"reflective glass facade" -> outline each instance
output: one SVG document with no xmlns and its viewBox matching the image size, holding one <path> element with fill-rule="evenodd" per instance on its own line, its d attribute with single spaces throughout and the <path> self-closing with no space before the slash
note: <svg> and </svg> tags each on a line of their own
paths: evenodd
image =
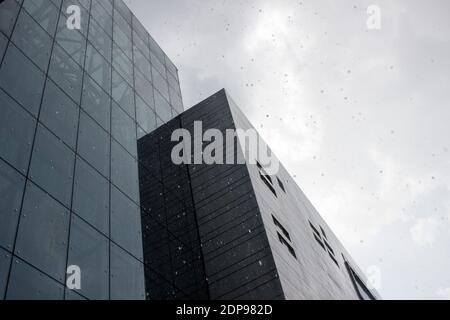
<svg viewBox="0 0 450 320">
<path fill-rule="evenodd" d="M 146 289 L 144 277 L 144 265 L 142 241 L 137 139 L 144 136 L 183 111 L 183 106 L 176 67 L 121 0 L 5 0 L 0 3 L 0 173 L 0 299 L 146 299 Z M 75 292 L 65 289 L 67 266 L 78 265 L 82 272 L 82 289 Z M 66 25 L 72 13 L 67 11 L 70 5 L 77 5 L 81 10 L 81 30 L 70 30 Z M 147 280 L 147 287 L 152 288 L 153 282 Z M 159 283 L 156 275 L 154 283 Z"/>
</svg>

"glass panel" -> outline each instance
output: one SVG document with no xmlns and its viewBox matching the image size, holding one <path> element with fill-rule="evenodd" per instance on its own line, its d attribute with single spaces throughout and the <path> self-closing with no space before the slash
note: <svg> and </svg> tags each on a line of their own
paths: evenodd
<svg viewBox="0 0 450 320">
<path fill-rule="evenodd" d="M 81 159 L 77 159 L 76 166 L 73 205 L 73 209 L 78 215 L 97 229 L 107 235 L 109 234 L 109 182 L 99 174 L 85 162 Z"/>
<path fill-rule="evenodd" d="M 71 30 L 67 28 L 66 21 L 66 17 L 62 16 L 58 24 L 58 29 L 56 35 L 56 41 L 70 56 L 74 60 L 81 66 L 85 65 L 84 64 L 84 60 L 86 48 L 86 39 L 80 31 L 76 30 Z"/>
<path fill-rule="evenodd" d="M 151 66 L 150 62 L 146 56 L 141 52 L 142 51 L 135 46 L 134 47 L 134 57 L 135 77 L 137 72 L 141 72 L 144 77 L 150 81 L 151 81 Z"/>
<path fill-rule="evenodd" d="M 138 96 L 136 96 L 136 105 L 137 121 L 142 128 L 143 129 L 148 133 L 152 132 L 156 127 L 156 115 L 152 109 L 144 103 L 144 101 Z"/>
<path fill-rule="evenodd" d="M 110 98 L 106 92 L 85 73 L 84 77 L 82 105 L 83 110 L 87 112 L 91 117 L 107 131 L 109 132 L 110 128 Z"/>
<path fill-rule="evenodd" d="M 89 39 L 92 44 L 109 63 L 111 61 L 112 43 L 112 39 L 107 34 L 94 20 L 91 20 L 89 34 Z M 102 6 L 96 5 L 100 8 Z"/>
<path fill-rule="evenodd" d="M 75 265 L 80 267 L 82 274 L 82 284 L 80 294 L 90 299 L 108 299 L 109 295 L 109 244 L 108 239 L 73 214 L 71 228 L 69 254 L 69 265 Z"/>
<path fill-rule="evenodd" d="M 82 78 L 82 70 L 80 66 L 66 54 L 63 50 L 59 45 L 55 44 L 54 46 L 49 73 L 49 75 L 78 105 L 80 101 Z"/>
<path fill-rule="evenodd" d="M 173 88 L 181 97 L 181 92 L 178 80 L 175 78 L 169 73 L 167 78 L 169 83 L 169 86 Z"/>
<path fill-rule="evenodd" d="M 123 192 L 128 195 L 131 199 L 137 203 L 139 203 L 139 183 L 138 176 L 137 161 L 128 154 L 120 145 L 113 141 L 112 144 L 112 166 L 111 170 L 112 176 L 112 182 Z"/>
<path fill-rule="evenodd" d="M 112 186 L 111 193 L 111 236 L 112 240 L 135 256 L 138 259 L 142 260 L 142 242 L 141 225 L 140 208 L 118 190 Z"/>
<path fill-rule="evenodd" d="M 68 233 L 70 216 L 69 211 L 29 181 L 26 190 L 15 250 L 15 254 L 59 281 L 64 284 L 66 264 Z"/>
<path fill-rule="evenodd" d="M 145 300 L 145 288 L 144 269 L 143 264 L 134 258 L 117 246 L 111 243 L 111 299 L 116 300 Z"/>
<path fill-rule="evenodd" d="M 7 1 L 2 1 L 0 5 L 0 31 L 4 33 L 5 35 L 9 37 L 10 36 L 20 8 L 19 4 L 16 1 L 12 0 L 5 0 Z"/>
<path fill-rule="evenodd" d="M 112 23 L 113 21 L 111 16 L 108 12 L 104 7 L 103 5 L 109 1 L 93 1 L 91 11 L 91 17 L 94 18 L 96 23 L 107 33 L 109 37 L 112 37 Z M 93 21 L 91 18 L 90 24 L 92 25 Z"/>
<path fill-rule="evenodd" d="M 94 1 L 100 3 L 103 8 L 105 8 L 106 12 L 110 15 L 112 16 L 113 12 L 113 8 L 112 1 L 114 0 L 107 0 L 103 1 Z M 92 11 L 94 11 L 94 5 L 92 8 Z"/>
<path fill-rule="evenodd" d="M 170 60 L 166 55 L 165 59 L 166 61 L 166 67 L 170 74 L 176 78 L 177 80 L 178 78 L 178 71 L 176 67 Z"/>
<path fill-rule="evenodd" d="M 132 41 L 131 36 L 129 33 L 125 33 L 117 24 L 114 24 L 114 41 L 118 48 L 120 48 L 130 61 L 133 57 L 132 54 Z"/>
<path fill-rule="evenodd" d="M 137 34 L 137 32 L 134 32 L 133 35 L 134 52 L 135 56 L 134 55 L 135 62 L 136 64 L 136 52 L 139 51 L 141 55 L 147 59 L 149 62 L 150 60 L 150 59 L 148 43 L 147 38 L 148 40 L 148 35 L 145 35 L 145 37 L 142 37 Z"/>
<path fill-rule="evenodd" d="M 88 43 L 85 65 L 85 69 L 90 76 L 94 80 L 108 93 L 110 93 L 111 83 L 111 67 L 109 63 L 104 59 L 102 55 L 89 44 Z"/>
<path fill-rule="evenodd" d="M 154 68 L 152 68 L 152 70 L 153 82 L 156 88 L 164 97 L 168 102 L 169 100 L 168 84 L 167 82 L 163 76 Z"/>
<path fill-rule="evenodd" d="M 151 82 L 146 79 L 140 72 L 136 72 L 135 75 L 135 83 L 136 91 L 144 100 L 147 104 L 152 105 L 154 104 L 153 95 L 153 88 Z"/>
<path fill-rule="evenodd" d="M 128 84 L 118 73 L 113 70 L 112 75 L 112 96 L 115 101 L 122 107 L 122 109 L 126 111 L 129 116 L 133 118 L 135 117 L 134 100 L 134 95 L 133 90 Z"/>
<path fill-rule="evenodd" d="M 70 207 L 73 175 L 74 163 L 74 153 L 51 133 L 43 127 L 39 125 L 37 133 L 30 170 L 30 178 L 36 183 L 57 199 L 63 203 L 66 207 Z"/>
<path fill-rule="evenodd" d="M 136 126 L 134 121 L 115 103 L 113 103 L 112 114 L 112 136 L 124 147 L 133 155 L 136 156 L 137 154 L 136 131 Z"/>
<path fill-rule="evenodd" d="M 16 258 L 13 259 L 10 281 L 8 286 L 8 290 L 6 298 L 8 300 L 62 300 L 64 295 L 64 287 L 60 284 L 24 262 Z"/>
<path fill-rule="evenodd" d="M 144 49 L 140 49 L 144 52 L 148 52 L 148 43 L 147 45 L 148 39 L 148 33 L 145 28 L 137 18 L 133 16 L 133 22 L 132 24 L 134 32 L 134 43 L 137 43 L 138 41 L 142 42 L 147 49 L 147 50 Z"/>
<path fill-rule="evenodd" d="M 184 110 L 184 108 L 183 103 L 181 98 L 176 91 L 171 86 L 170 88 L 170 92 L 171 102 L 173 107 L 178 113 L 182 113 Z"/>
<path fill-rule="evenodd" d="M 0 156 L 24 174 L 26 174 L 30 157 L 36 122 L 30 115 L 1 90 L 0 91 L 0 105 L 2 109 L 0 119 Z"/>
<path fill-rule="evenodd" d="M 19 16 L 12 38 L 12 40 L 18 48 L 22 50 L 33 62 L 35 62 L 42 71 L 46 72 L 50 56 L 52 40 L 48 34 L 23 10 L 22 10 Z"/>
<path fill-rule="evenodd" d="M 128 7 L 126 5 L 122 0 L 114 0 L 116 12 L 115 13 L 115 19 L 119 19 L 116 17 L 119 17 L 127 23 L 131 25 L 132 21 L 132 14 Z M 120 16 L 117 16 L 117 10 L 120 14 Z"/>
<path fill-rule="evenodd" d="M 110 139 L 109 135 L 88 116 L 83 112 L 80 117 L 80 124 L 78 142 L 78 152 L 84 159 L 101 173 L 104 177 L 109 178 L 110 158 Z"/>
<path fill-rule="evenodd" d="M 6 290 L 7 282 L 8 275 L 11 262 L 11 255 L 4 250 L 0 248 L 0 300 L 4 300 L 4 295 Z"/>
<path fill-rule="evenodd" d="M 163 51 L 152 37 L 150 35 L 149 40 L 149 44 L 151 52 L 152 52 L 155 56 L 164 67 L 165 59 L 165 55 Z M 152 63 L 156 63 L 156 60 L 155 62 L 152 56 Z M 161 73 L 164 74 L 165 74 L 165 72 Z"/>
<path fill-rule="evenodd" d="M 28 13 L 32 16 L 34 20 L 38 22 L 42 28 L 43 28 L 52 36 L 54 35 L 59 13 L 59 9 L 60 1 L 55 1 L 55 5 L 57 2 L 58 8 L 49 0 L 24 0 L 23 6 Z"/>
<path fill-rule="evenodd" d="M 23 192 L 25 184 L 25 178 L 18 173 L 4 162 L 0 160 L 0 237 L 0 245 L 12 251 L 13 244 L 15 237 L 19 215 L 20 206 L 21 206 Z"/>
<path fill-rule="evenodd" d="M 150 52 L 152 66 L 158 70 L 161 75 L 165 76 L 166 74 L 165 66 L 164 65 L 157 57 L 152 51 L 151 54 Z"/>
<path fill-rule="evenodd" d="M 156 90 L 154 90 L 155 100 L 156 112 L 161 119 L 165 122 L 169 121 L 172 117 L 172 114 L 170 105 L 162 95 Z"/>
<path fill-rule="evenodd" d="M 56 135 L 73 149 L 75 150 L 77 125 L 78 123 L 79 109 L 75 103 L 61 90 L 50 80 L 48 78 L 41 109 L 40 121 L 52 131 Z"/>
<path fill-rule="evenodd" d="M 113 49 L 113 66 L 116 71 L 123 77 L 126 79 L 131 86 L 133 83 L 133 67 L 132 63 L 123 52 L 116 44 L 114 44 Z"/>
<path fill-rule="evenodd" d="M 0 87 L 3 88 L 25 108 L 37 117 L 45 78 L 43 73 L 14 46 L 11 43 L 8 48 L 2 65 L 0 71 Z"/>
<path fill-rule="evenodd" d="M 7 44 L 8 44 L 8 40 L 4 35 L 0 33 L 0 62 L 3 58 L 3 56 L 6 50 Z"/>
</svg>

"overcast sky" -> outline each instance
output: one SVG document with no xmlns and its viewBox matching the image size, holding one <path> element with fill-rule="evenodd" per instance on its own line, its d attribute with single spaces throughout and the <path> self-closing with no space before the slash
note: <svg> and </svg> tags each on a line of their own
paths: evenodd
<svg viewBox="0 0 450 320">
<path fill-rule="evenodd" d="M 190 107 L 223 87 L 227 90 L 275 152 L 363 270 L 376 265 L 381 271 L 381 295 L 385 298 L 450 298 L 450 0 L 394 0 L 378 1 L 350 0 L 254 1 L 230 0 L 127 0 L 130 7 L 178 67 L 185 106 Z M 372 4 L 378 5 L 381 10 L 381 30 L 368 30 L 366 24 L 368 18 L 367 7 Z"/>
</svg>

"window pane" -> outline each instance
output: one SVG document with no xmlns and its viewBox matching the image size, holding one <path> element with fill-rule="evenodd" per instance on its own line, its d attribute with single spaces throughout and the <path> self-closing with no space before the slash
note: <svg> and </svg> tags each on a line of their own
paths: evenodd
<svg viewBox="0 0 450 320">
<path fill-rule="evenodd" d="M 150 53 L 151 57 L 151 60 L 152 66 L 157 69 L 162 76 L 166 75 L 166 72 L 164 64 L 159 60 L 153 52 Z"/>
<path fill-rule="evenodd" d="M 145 284 L 143 264 L 134 258 L 117 246 L 111 243 L 111 299 L 116 300 L 145 300 Z"/>
<path fill-rule="evenodd" d="M 0 5 L 0 31 L 4 33 L 8 38 L 11 34 L 13 26 L 20 8 L 19 4 L 16 1 L 12 0 L 1 1 L 3 2 Z"/>
<path fill-rule="evenodd" d="M 4 250 L 0 248 L 0 299 L 3 299 L 4 297 L 5 292 L 7 284 L 7 280 L 10 266 L 11 262 L 11 255 Z"/>
<path fill-rule="evenodd" d="M 111 239 L 134 255 L 138 259 L 142 260 L 142 242 L 141 225 L 140 208 L 118 190 L 112 186 L 111 193 Z"/>
<path fill-rule="evenodd" d="M 115 101 L 120 105 L 122 109 L 126 111 L 129 116 L 133 118 L 135 117 L 134 96 L 133 90 L 131 87 L 117 72 L 113 71 L 112 74 L 112 96 Z"/>
<path fill-rule="evenodd" d="M 12 248 L 16 232 L 23 192 L 25 184 L 25 178 L 18 173 L 4 162 L 0 160 L 0 237 L 0 245 L 12 251 Z"/>
<path fill-rule="evenodd" d="M 172 117 L 171 107 L 170 105 L 164 97 L 156 90 L 154 91 L 155 99 L 156 112 L 161 119 L 165 122 L 169 121 Z"/>
<path fill-rule="evenodd" d="M 85 69 L 90 76 L 94 80 L 108 93 L 110 92 L 111 82 L 111 67 L 107 60 L 106 61 L 103 57 L 92 45 L 88 44 L 85 65 Z"/>
<path fill-rule="evenodd" d="M 58 24 L 58 29 L 56 35 L 56 41 L 80 66 L 84 66 L 84 60 L 86 48 L 86 39 L 80 31 L 76 30 L 71 30 L 67 28 L 66 19 L 63 15 Z"/>
<path fill-rule="evenodd" d="M 131 199 L 137 203 L 139 203 L 139 196 L 138 192 L 139 184 L 137 169 L 137 161 L 128 154 L 120 145 L 113 141 L 112 144 L 112 182 L 123 192 L 128 195 Z"/>
<path fill-rule="evenodd" d="M 33 155 L 30 170 L 30 178 L 37 184 L 43 188 L 57 199 L 63 203 L 66 207 L 70 207 L 74 162 L 74 153 L 47 130 L 39 125 L 37 133 Z"/>
<path fill-rule="evenodd" d="M 62 285 L 42 273 L 36 269 L 28 265 L 24 262 L 16 258 L 13 260 L 10 281 L 8 286 L 8 290 L 6 298 L 8 300 L 63 300 L 64 290 Z"/>
<path fill-rule="evenodd" d="M 99 174 L 81 159 L 77 159 L 75 175 L 75 180 L 73 204 L 73 210 L 76 213 L 93 226 L 108 236 L 109 233 L 109 182 Z"/>
<path fill-rule="evenodd" d="M 45 78 L 44 74 L 29 60 L 17 49 L 14 45 L 10 44 L 7 51 L 2 65 L 0 71 L 0 86 L 4 89 L 24 107 L 33 114 L 37 116 Z"/>
<path fill-rule="evenodd" d="M 26 190 L 19 228 L 15 254 L 59 281 L 64 284 L 66 264 L 68 233 L 70 215 L 68 210 L 30 182 L 28 182 Z"/>
<path fill-rule="evenodd" d="M 8 41 L 8 40 L 4 35 L 0 33 L 0 62 L 3 58 L 3 56 L 6 50 L 7 45 Z"/>
<path fill-rule="evenodd" d="M 123 77 L 131 85 L 133 84 L 133 70 L 132 63 L 130 60 L 116 44 L 114 44 L 113 49 L 113 66 L 116 71 Z"/>
<path fill-rule="evenodd" d="M 111 61 L 112 43 L 112 39 L 107 34 L 94 20 L 91 20 L 89 34 L 89 39 L 92 44 L 109 63 Z M 102 6 L 96 5 L 100 8 Z"/>
<path fill-rule="evenodd" d="M 55 30 L 58 18 L 59 12 L 58 8 L 49 0 L 24 0 L 23 6 L 28 13 L 32 16 L 34 20 L 38 22 L 42 28 L 43 28 L 53 37 Z M 60 1 L 55 2 L 59 7 Z"/>
<path fill-rule="evenodd" d="M 165 78 L 154 68 L 152 70 L 153 82 L 156 88 L 164 97 L 167 101 L 169 101 L 169 97 L 168 84 Z"/>
<path fill-rule="evenodd" d="M 170 92 L 171 102 L 173 107 L 178 113 L 182 113 L 184 110 L 184 108 L 181 96 L 180 97 L 174 88 L 170 87 Z"/>
<path fill-rule="evenodd" d="M 137 72 L 141 72 L 143 76 L 147 78 L 150 82 L 151 80 L 151 66 L 150 62 L 146 56 L 141 52 L 142 51 L 135 46 L 134 47 L 134 59 L 135 73 L 135 77 Z"/>
<path fill-rule="evenodd" d="M 143 129 L 148 133 L 152 132 L 156 127 L 156 116 L 153 110 L 143 102 L 143 100 L 138 96 L 136 96 L 136 105 L 137 121 L 142 128 Z"/>
<path fill-rule="evenodd" d="M 81 156 L 104 176 L 109 179 L 110 155 L 110 138 L 108 134 L 89 117 L 83 112 L 80 117 L 80 124 L 78 142 L 78 151 Z"/>
<path fill-rule="evenodd" d="M 109 257 L 108 253 L 109 249 L 109 243 L 108 239 L 77 217 L 72 215 L 69 254 L 69 265 L 74 265 L 79 266 L 82 272 L 82 287 L 79 293 L 90 299 L 108 299 L 109 295 Z"/>
<path fill-rule="evenodd" d="M 35 62 L 42 71 L 46 72 L 49 63 L 52 39 L 23 9 L 20 14 L 13 34 L 12 39 L 16 46 L 20 49 L 34 62 Z"/>
<path fill-rule="evenodd" d="M 93 22 L 92 18 L 94 18 L 96 23 L 107 33 L 109 37 L 112 37 L 112 18 L 111 16 L 103 6 L 103 4 L 109 1 L 93 1 L 92 3 L 91 14 L 91 19 L 90 23 L 92 26 Z"/>
<path fill-rule="evenodd" d="M 61 90 L 50 80 L 48 78 L 41 109 L 40 121 L 52 131 L 56 135 L 73 149 L 75 149 L 76 139 L 76 134 L 78 121 L 79 109 L 75 103 Z"/>
<path fill-rule="evenodd" d="M 114 41 L 118 48 L 120 48 L 126 56 L 130 61 L 133 59 L 132 52 L 132 44 L 131 35 L 127 33 L 127 34 L 116 24 L 114 24 Z"/>
<path fill-rule="evenodd" d="M 119 17 L 121 17 L 119 18 L 125 20 L 123 21 L 131 25 L 132 21 L 132 13 L 122 0 L 115 0 L 115 8 L 120 14 L 120 16 L 118 16 L 116 13 L 115 17 L 116 19 L 120 19 L 116 17 Z"/>
<path fill-rule="evenodd" d="M 26 173 L 31 152 L 31 148 L 36 122 L 30 115 L 26 112 L 1 90 L 0 91 L 0 105 L 2 109 L 2 113 L 0 119 L 0 156 L 24 174 Z"/>
<path fill-rule="evenodd" d="M 136 134 L 136 126 L 134 121 L 115 103 L 113 103 L 112 114 L 112 136 L 125 148 L 133 155 L 135 156 L 137 155 Z"/>
<path fill-rule="evenodd" d="M 102 126 L 105 130 L 109 132 L 110 128 L 110 106 L 111 100 L 107 93 L 85 73 L 84 79 L 84 83 L 82 103 L 82 107 L 84 111 L 85 111 Z"/>
<path fill-rule="evenodd" d="M 151 82 L 144 77 L 140 72 L 136 72 L 135 75 L 135 83 L 136 91 L 140 96 L 148 105 L 152 105 L 154 104 L 153 95 L 153 88 Z"/>
<path fill-rule="evenodd" d="M 51 64 L 49 74 L 49 76 L 79 105 L 81 93 L 82 73 L 81 67 L 67 54 L 63 50 L 59 45 L 55 44 L 54 46 Z"/>
</svg>

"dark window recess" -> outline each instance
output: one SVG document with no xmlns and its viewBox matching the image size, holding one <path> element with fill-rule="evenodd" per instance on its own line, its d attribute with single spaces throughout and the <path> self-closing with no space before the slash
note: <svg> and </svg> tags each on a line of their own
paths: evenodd
<svg viewBox="0 0 450 320">
<path fill-rule="evenodd" d="M 275 190 L 273 185 L 272 178 L 266 172 L 258 161 L 256 163 L 259 170 L 260 176 L 262 180 L 273 194 L 277 197 L 277 194 Z"/>
<path fill-rule="evenodd" d="M 315 239 L 321 247 L 325 250 L 326 250 L 325 246 L 320 238 L 319 236 L 318 238 L 318 236 L 314 234 L 314 237 Z"/>
<path fill-rule="evenodd" d="M 323 228 L 320 226 L 320 231 L 321 229 L 322 234 L 326 240 L 327 239 L 328 239 L 326 234 Z"/>
<path fill-rule="evenodd" d="M 280 187 L 285 194 L 286 192 L 286 191 L 283 183 L 277 176 L 277 180 Z"/>
<path fill-rule="evenodd" d="M 278 237 L 280 242 L 287 247 L 288 250 L 292 256 L 296 259 L 297 259 L 295 251 L 288 241 L 278 232 L 277 233 Z"/>
<path fill-rule="evenodd" d="M 329 256 L 335 264 L 339 267 L 339 264 L 335 256 L 335 252 L 331 246 L 328 242 L 327 236 L 324 230 L 321 226 L 319 226 L 321 233 L 309 220 L 309 224 L 312 230 L 313 234 L 314 237 L 318 244 L 323 248 L 325 252 L 327 252 Z"/>
<path fill-rule="evenodd" d="M 284 227 L 275 217 L 275 216 L 272 215 L 273 221 L 276 227 L 279 228 L 289 241 L 292 241 L 290 237 L 290 235 L 289 233 Z"/>
<path fill-rule="evenodd" d="M 345 264 L 355 290 L 360 300 L 376 300 L 376 298 L 370 290 L 353 269 L 347 261 L 345 261 Z"/>
</svg>

